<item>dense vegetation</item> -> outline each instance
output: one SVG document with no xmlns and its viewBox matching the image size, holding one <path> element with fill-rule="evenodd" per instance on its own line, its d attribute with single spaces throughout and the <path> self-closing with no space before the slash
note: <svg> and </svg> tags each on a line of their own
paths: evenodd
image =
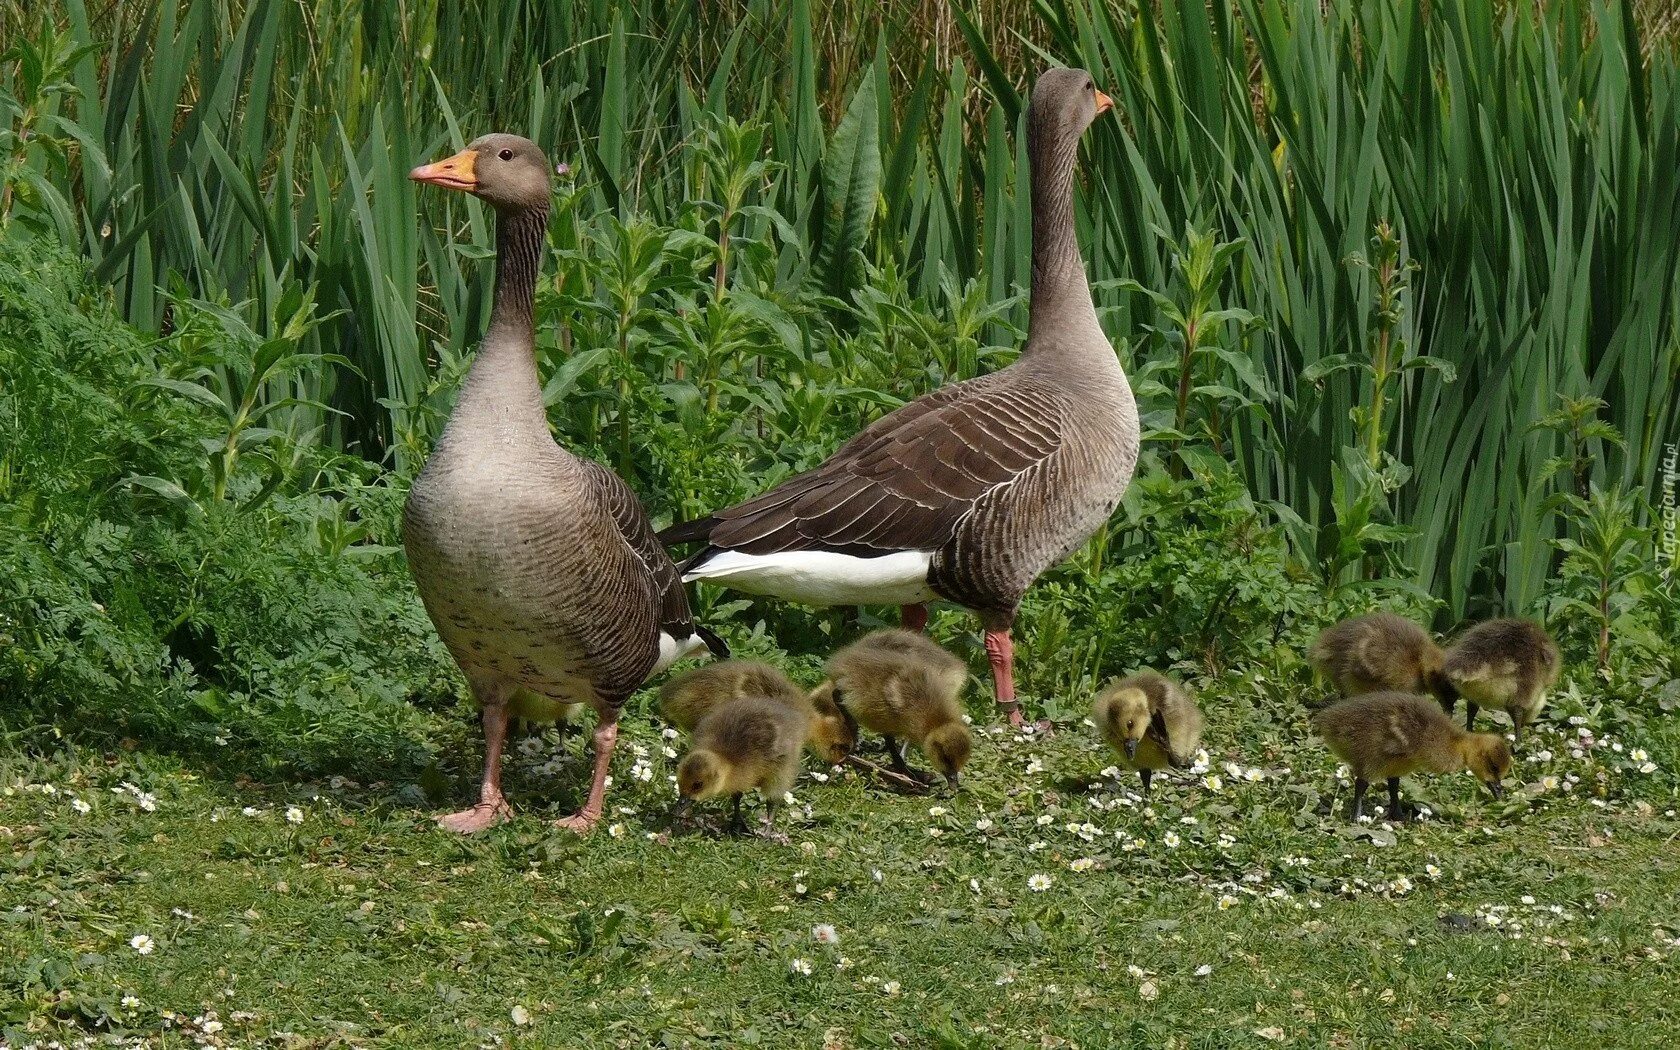
<svg viewBox="0 0 1680 1050">
<path fill-rule="evenodd" d="M 553 1034 L 600 1030 L 602 1044 L 815 1043 L 827 1015 L 858 1045 L 996 1045 L 977 1025 L 1101 1045 L 1180 1032 L 1167 1004 L 1256 1038 L 1373 1041 L 1448 1017 L 1493 1042 L 1583 1041 L 1604 1030 L 1589 995 L 1634 1001 L 1672 989 L 1673 905 L 1662 893 L 1680 748 L 1680 610 L 1674 550 L 1660 550 L 1665 451 L 1680 435 L 1680 26 L 1661 4 L 1445 0 L 853 4 L 799 0 L 409 4 L 52 0 L 0 10 L 0 835 L 9 840 L 0 976 L 0 1041 L 65 1028 L 175 1032 L 222 1043 L 203 1005 L 307 939 L 324 949 L 245 1022 L 255 1042 L 414 1046 L 449 1024 L 500 1039 L 528 1003 Z M 1024 700 L 1070 732 L 983 738 L 970 790 L 930 812 L 838 776 L 794 823 L 800 852 L 666 834 L 663 740 L 633 717 L 611 835 L 583 847 L 520 825 L 467 845 L 414 830 L 421 813 L 464 792 L 476 754 L 457 679 L 410 587 L 395 528 L 408 482 L 437 436 L 488 310 L 490 217 L 475 200 L 415 190 L 405 172 L 492 127 L 532 134 L 559 165 L 537 340 L 556 437 L 622 472 L 663 522 L 746 496 L 816 462 L 868 421 L 926 390 L 1007 363 L 1027 314 L 1022 92 L 1047 60 L 1089 67 L 1120 111 L 1087 136 L 1078 221 L 1102 316 L 1139 394 L 1148 439 L 1138 478 L 1111 524 L 1028 596 L 1017 647 Z M 1322 695 L 1299 656 L 1321 625 L 1379 603 L 1449 630 L 1494 612 L 1544 618 L 1568 664 L 1513 798 L 1494 808 L 1449 781 L 1424 797 L 1451 820 L 1403 834 L 1322 821 L 1332 774 L 1302 715 Z M 1143 665 L 1180 673 L 1209 697 L 1212 773 L 1141 813 L 1077 727 L 1097 682 Z M 774 657 L 807 681 L 853 619 L 704 590 L 696 604 L 741 654 Z M 520 809 L 562 812 L 577 757 L 551 737 L 531 737 L 510 776 Z M 790 960 L 816 957 L 805 928 L 838 922 L 860 970 L 805 985 Z M 574 990 L 634 973 L 646 992 L 604 1012 Z M 941 609 L 934 633 L 983 669 L 971 618 Z M 1472 940 L 1454 925 L 1532 908 L 1538 922 Z M 1198 963 L 1233 953 L 1246 977 L 1200 983 Z M 1218 785 L 1227 759 L 1259 773 L 1238 794 Z M 736 901 L 725 877 L 750 866 L 767 881 Z M 157 968 L 123 945 L 142 930 L 158 935 Z M 1057 893 L 1022 891 L 1041 871 L 1056 871 Z M 540 883 L 553 916 L 519 908 Z M 390 1015 L 350 1022 L 374 994 Z M 654 870 L 658 893 L 620 891 Z M 1092 927 L 1126 913 L 1146 930 Z M 949 973 L 954 951 L 987 964 Z"/>
<path fill-rule="evenodd" d="M 740 498 L 816 461 L 870 418 L 927 389 L 1007 362 L 1025 314 L 1026 196 L 1021 193 L 1020 93 L 1038 60 L 1000 25 L 1012 19 L 1046 55 L 1092 68 L 1122 111 L 1090 135 L 1080 230 L 1107 322 L 1139 392 L 1151 441 L 1124 514 L 1036 593 L 1027 612 L 1027 690 L 1052 708 L 1134 664 L 1182 662 L 1211 673 L 1286 656 L 1327 615 L 1378 600 L 1409 606 L 1444 629 L 1490 611 L 1539 614 L 1614 681 L 1670 676 L 1677 601 L 1653 540 L 1663 442 L 1680 430 L 1680 111 L 1680 58 L 1666 40 L 1647 47 L 1633 8 L 1566 3 L 1490 17 L 1481 4 L 1192 4 L 1142 19 L 1125 7 L 912 11 L 836 30 L 832 11 L 794 0 L 706 17 L 695 3 L 500 5 L 478 48 L 449 48 L 484 11 L 269 3 L 81 6 L 22 14 L 0 72 L 5 235 L 4 488 L 17 535 L 8 680 L 38 704 L 135 689 L 122 709 L 226 714 L 225 704 L 339 706 L 434 692 L 446 679 L 391 557 L 393 508 L 441 423 L 487 307 L 489 218 L 474 200 L 418 199 L 404 172 L 485 126 L 531 131 L 562 164 L 538 337 L 557 436 L 625 473 L 661 520 Z M 832 617 L 706 593 L 708 616 L 768 627 L 764 645 L 813 652 L 838 628 Z M 53 242 L 82 251 L 88 277 Z"/>
</svg>

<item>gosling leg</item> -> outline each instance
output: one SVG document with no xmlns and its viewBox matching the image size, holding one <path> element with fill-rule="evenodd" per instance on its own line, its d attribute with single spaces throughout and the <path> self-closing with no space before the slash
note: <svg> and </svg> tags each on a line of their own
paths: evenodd
<svg viewBox="0 0 1680 1050">
<path fill-rule="evenodd" d="M 893 769 L 899 773 L 912 779 L 923 785 L 931 784 L 935 779 L 932 774 L 916 769 L 909 765 L 905 753 L 905 743 L 892 735 L 885 738 Z"/>
<path fill-rule="evenodd" d="M 1399 792 L 1400 777 L 1389 777 L 1387 781 L 1389 796 L 1389 812 L 1391 819 L 1399 821 L 1407 819 L 1407 815 L 1402 805 Z"/>
</svg>

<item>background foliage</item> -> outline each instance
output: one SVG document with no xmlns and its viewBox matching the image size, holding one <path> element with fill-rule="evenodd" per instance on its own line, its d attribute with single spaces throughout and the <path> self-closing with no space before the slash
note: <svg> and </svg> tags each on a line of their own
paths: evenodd
<svg viewBox="0 0 1680 1050">
<path fill-rule="evenodd" d="M 556 436 L 624 472 L 662 521 L 746 496 L 818 460 L 871 418 L 934 386 L 1006 364 L 1024 322 L 1029 223 L 1021 130 L 1024 89 L 1047 62 L 1089 67 L 1120 111 L 1088 135 L 1078 222 L 1103 317 L 1138 390 L 1152 442 L 1123 514 L 1035 593 L 1026 611 L 1027 686 L 1052 707 L 1141 662 L 1300 674 L 1290 653 L 1323 618 L 1382 599 L 1450 626 L 1493 612 L 1547 614 L 1576 657 L 1606 674 L 1671 676 L 1675 586 L 1651 539 L 1663 443 L 1680 434 L 1680 60 L 1661 4 L 1360 2 L 854 4 L 800 0 L 416 4 L 54 2 L 0 13 L 0 216 L 7 251 L 0 394 L 10 579 L 8 685 L 45 699 L 113 689 L 226 725 L 230 705 L 253 704 L 252 732 L 315 725 L 356 696 L 434 695 L 447 676 L 390 548 L 400 493 L 440 427 L 488 309 L 490 218 L 474 200 L 415 189 L 405 172 L 492 127 L 532 134 L 561 164 L 538 343 Z M 747 647 L 825 650 L 833 617 L 706 596 L 707 614 L 757 625 Z"/>
</svg>

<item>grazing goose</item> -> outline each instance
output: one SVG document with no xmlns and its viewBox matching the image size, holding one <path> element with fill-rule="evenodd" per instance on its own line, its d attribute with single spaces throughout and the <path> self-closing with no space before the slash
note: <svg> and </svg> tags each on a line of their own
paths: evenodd
<svg viewBox="0 0 1680 1050">
<path fill-rule="evenodd" d="M 889 414 L 857 434 L 824 463 L 742 504 L 672 527 L 659 535 L 666 544 L 705 543 L 684 565 L 684 580 L 709 579 L 737 590 L 815 605 L 900 604 L 906 628 L 921 629 L 927 616 L 922 604 L 939 597 L 976 611 L 982 622 L 998 700 L 1014 724 L 1022 721 L 1014 691 L 1011 630 L 1022 596 L 1039 574 L 1074 551 L 1109 517 L 1130 481 L 1139 449 L 1139 423 L 1133 395 L 1113 349 L 1099 325 L 1075 233 L 1072 184 L 1080 136 L 1112 103 L 1082 70 L 1053 69 L 1038 78 L 1027 110 L 1033 213 L 1031 308 L 1027 340 L 1018 361 L 998 372 L 943 387 Z"/>
<path fill-rule="evenodd" d="M 1202 736 L 1204 720 L 1194 698 L 1179 684 L 1152 671 L 1143 671 L 1118 681 L 1100 693 L 1093 705 L 1093 719 L 1107 742 L 1119 753 L 1127 766 L 1139 771 L 1144 795 L 1149 794 L 1154 771 L 1169 767 L 1190 767 Z"/>
<path fill-rule="evenodd" d="M 797 709 L 808 723 L 807 747 L 820 759 L 835 765 L 845 760 L 856 743 L 856 727 L 822 689 L 807 694 L 777 669 L 761 662 L 746 660 L 727 660 L 695 668 L 668 681 L 660 690 L 660 708 L 666 720 L 692 734 L 700 722 L 714 710 L 734 700 L 750 697 L 769 699 Z"/>
<path fill-rule="evenodd" d="M 767 829 L 773 832 L 776 806 L 791 789 L 798 773 L 801 747 L 809 735 L 808 710 L 779 699 L 752 696 L 729 700 L 705 714 L 694 728 L 694 747 L 682 759 L 676 772 L 680 797 L 679 814 L 685 814 L 693 803 L 726 794 L 733 795 L 732 826 L 742 830 L 741 799 L 745 791 L 757 789 L 764 803 Z"/>
<path fill-rule="evenodd" d="M 1315 726 L 1331 751 L 1349 765 L 1356 780 L 1348 818 L 1356 820 L 1363 815 L 1364 794 L 1371 779 L 1386 779 L 1389 791 L 1389 817 L 1402 819 L 1399 791 L 1400 776 L 1419 771 L 1449 773 L 1468 769 L 1497 799 L 1503 794 L 1502 782 L 1513 764 L 1509 745 L 1500 735 L 1460 730 L 1437 702 L 1421 696 L 1385 690 L 1348 698 L 1318 712 L 1314 717 Z"/>
<path fill-rule="evenodd" d="M 1443 653 L 1426 631 L 1410 620 L 1385 610 L 1343 620 L 1322 632 L 1309 650 L 1309 660 L 1345 697 L 1376 691 L 1429 692 L 1446 705 L 1450 705 L 1454 689 L 1442 673 Z"/>
<path fill-rule="evenodd" d="M 849 719 L 884 736 L 894 771 L 918 783 L 928 783 L 928 775 L 909 767 L 903 750 L 907 742 L 921 750 L 952 789 L 959 787 L 961 771 L 972 755 L 972 736 L 964 720 L 959 695 L 969 676 L 962 662 L 922 634 L 900 629 L 885 629 L 873 633 L 837 652 L 828 662 L 827 698 Z"/>
<path fill-rule="evenodd" d="M 1561 668 L 1558 647 L 1539 624 L 1524 619 L 1496 619 L 1477 624 L 1464 633 L 1446 653 L 1443 672 L 1452 689 L 1467 700 L 1465 729 L 1473 730 L 1480 705 L 1506 710 L 1513 720 L 1513 736 L 1520 739 L 1524 727 L 1535 719 L 1545 702 L 1547 690 L 1557 682 Z M 1453 706 L 1454 696 L 1446 701 L 1449 713 Z"/>
<path fill-rule="evenodd" d="M 497 211 L 497 261 L 492 315 L 478 355 L 461 389 L 455 409 L 407 500 L 402 528 L 410 567 L 429 615 L 483 710 L 486 754 L 478 804 L 439 820 L 444 827 L 467 834 L 503 820 L 511 813 L 500 789 L 500 761 L 512 696 L 521 688 L 555 703 L 586 703 L 598 713 L 593 779 L 585 804 L 561 825 L 582 833 L 599 820 L 620 707 L 647 677 L 715 640 L 695 626 L 674 565 L 657 541 L 635 494 L 613 472 L 559 448 L 549 433 L 534 352 L 533 303 L 550 202 L 549 166 L 539 147 L 524 138 L 498 133 L 480 138 L 459 154 L 410 172 L 415 181 L 473 193 Z"/>
</svg>

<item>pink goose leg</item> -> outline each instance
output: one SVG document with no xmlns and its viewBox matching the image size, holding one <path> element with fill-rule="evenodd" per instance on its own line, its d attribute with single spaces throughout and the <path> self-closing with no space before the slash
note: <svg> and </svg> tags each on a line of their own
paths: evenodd
<svg viewBox="0 0 1680 1050">
<path fill-rule="evenodd" d="M 557 827 L 580 834 L 588 833 L 599 820 L 603 812 L 605 785 L 618 731 L 618 711 L 613 709 L 600 714 L 593 736 L 594 762 L 592 783 L 584 806 L 575 814 L 556 822 Z"/>
<path fill-rule="evenodd" d="M 482 706 L 482 720 L 485 739 L 485 757 L 479 802 L 473 807 L 437 818 L 438 824 L 445 829 L 463 834 L 476 833 L 511 818 L 512 812 L 500 789 L 500 769 L 507 722 L 507 697 L 510 689 L 501 683 L 482 685 L 474 682 L 474 690 Z"/>
<path fill-rule="evenodd" d="M 926 604 L 907 604 L 901 606 L 901 627 L 907 630 L 925 633 L 929 617 L 929 613 Z"/>
<path fill-rule="evenodd" d="M 1009 629 L 996 630 L 988 628 L 984 634 L 984 644 L 993 673 L 997 703 L 1003 707 L 1011 725 L 1019 726 L 1024 722 L 1016 699 L 1013 678 L 1013 647 Z"/>
</svg>

